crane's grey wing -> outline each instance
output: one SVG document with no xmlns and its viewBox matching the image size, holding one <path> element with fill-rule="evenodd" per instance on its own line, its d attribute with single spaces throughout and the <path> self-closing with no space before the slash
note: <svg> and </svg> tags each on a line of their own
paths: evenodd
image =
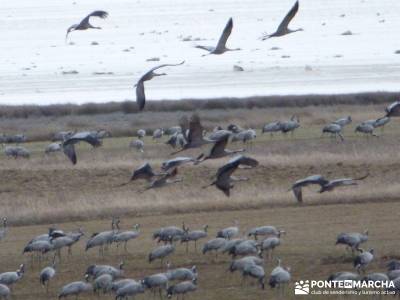
<svg viewBox="0 0 400 300">
<path fill-rule="evenodd" d="M 230 183 L 231 179 L 228 173 L 223 173 L 222 175 L 217 178 L 215 186 L 220 190 L 228 197 L 230 197 L 230 187 L 231 189 Z"/>
<path fill-rule="evenodd" d="M 240 155 L 238 160 L 239 164 L 239 167 L 242 167 L 253 168 L 259 165 L 259 162 L 257 160 L 247 156 L 241 155 Z"/>
<path fill-rule="evenodd" d="M 366 179 L 369 175 L 369 173 L 359 178 L 343 178 L 337 179 L 330 181 L 329 182 L 327 185 L 333 187 L 333 188 L 341 186 L 356 185 L 357 185 L 357 181 L 360 181 Z"/>
<path fill-rule="evenodd" d="M 177 66 L 181 65 L 185 63 L 185 61 L 182 61 L 182 62 L 175 64 L 163 64 L 156 66 L 149 70 L 144 74 L 141 77 L 138 82 L 139 85 L 139 82 L 143 82 L 152 79 L 153 76 L 152 75 L 153 72 L 158 69 L 169 66 Z"/>
<path fill-rule="evenodd" d="M 235 171 L 238 167 L 239 166 L 239 162 L 237 161 L 229 161 L 228 163 L 218 169 L 216 178 L 222 178 L 226 177 L 229 178 Z"/>
<path fill-rule="evenodd" d="M 327 184 L 321 186 L 321 190 L 318 192 L 322 193 L 326 191 L 331 191 L 336 188 L 342 186 L 358 185 L 356 184 L 358 183 L 351 178 L 340 178 L 342 179 L 337 179 L 329 181 Z"/>
<path fill-rule="evenodd" d="M 295 197 L 298 202 L 302 202 L 303 201 L 302 194 L 302 187 L 300 186 L 294 186 L 292 189 L 293 193 Z"/>
<path fill-rule="evenodd" d="M 63 147 L 63 151 L 64 153 L 74 165 L 77 163 L 77 158 L 75 150 L 74 144 L 69 144 L 65 145 L 64 143 Z"/>
<path fill-rule="evenodd" d="M 375 122 L 374 127 L 378 127 L 386 125 L 390 120 L 390 117 L 386 116 L 382 117 L 381 117 L 375 120 Z"/>
<path fill-rule="evenodd" d="M 131 176 L 131 180 L 135 180 L 139 178 L 150 178 L 154 176 L 155 176 L 155 174 L 151 166 L 148 162 L 146 162 L 141 166 L 133 171 L 132 175 Z"/>
<path fill-rule="evenodd" d="M 91 135 L 90 135 L 84 140 L 92 146 L 94 147 L 98 147 L 101 146 L 102 142 L 101 141 L 98 137 Z"/>
<path fill-rule="evenodd" d="M 162 177 L 154 179 L 145 189 L 140 192 L 142 193 L 150 189 L 160 187 L 165 184 L 166 180 L 166 177 L 164 176 Z"/>
<path fill-rule="evenodd" d="M 279 32 L 286 31 L 288 27 L 289 24 L 294 17 L 298 11 L 299 7 L 299 1 L 296 1 L 296 2 L 284 18 L 278 27 L 277 32 Z"/>
<path fill-rule="evenodd" d="M 400 101 L 396 101 L 389 105 L 386 109 L 386 116 L 390 117 L 395 116 L 400 116 Z"/>
<path fill-rule="evenodd" d="M 98 17 L 104 19 L 108 17 L 108 13 L 106 11 L 98 10 L 96 11 L 94 11 L 88 15 L 82 20 L 80 24 L 89 24 L 89 21 L 90 17 Z"/>
<path fill-rule="evenodd" d="M 105 11 L 99 10 L 95 10 L 97 11 L 94 11 L 87 16 L 88 17 L 99 17 L 103 19 L 107 18 L 108 17 L 108 13 Z"/>
<path fill-rule="evenodd" d="M 299 186 L 301 187 L 306 186 L 312 184 L 317 184 L 321 186 L 322 186 L 328 183 L 328 179 L 327 181 L 323 176 L 319 175 L 313 175 L 299 180 L 294 183 L 294 186 Z"/>
<path fill-rule="evenodd" d="M 179 126 L 180 126 L 182 130 L 182 134 L 183 134 L 186 141 L 188 141 L 189 124 L 189 120 L 187 116 L 182 116 L 179 121 Z"/>
<path fill-rule="evenodd" d="M 174 169 L 168 171 L 165 176 L 166 176 L 167 180 L 169 178 L 175 177 L 178 173 L 178 168 L 177 167 L 173 168 Z"/>
<path fill-rule="evenodd" d="M 178 159 L 174 158 L 174 159 L 167 160 L 163 162 L 162 161 L 161 169 L 165 171 L 166 171 L 173 167 L 177 166 L 181 162 L 180 158 Z"/>
<path fill-rule="evenodd" d="M 216 48 L 212 46 L 208 46 L 196 45 L 195 48 L 201 49 L 211 52 Z"/>
<path fill-rule="evenodd" d="M 167 182 L 168 184 L 168 179 L 173 177 L 177 175 L 177 168 L 173 168 L 175 169 L 171 170 L 168 172 L 153 180 L 148 187 L 147 187 L 141 192 L 144 192 L 150 189 L 154 188 L 158 188 L 164 186 Z"/>
<path fill-rule="evenodd" d="M 158 69 L 169 66 L 177 66 L 182 65 L 186 62 L 183 60 L 182 62 L 175 64 L 164 64 L 156 66 L 149 70 L 149 71 L 145 74 L 150 73 Z"/>
<path fill-rule="evenodd" d="M 229 140 L 230 135 L 228 134 L 223 135 L 220 139 L 216 141 L 211 149 L 210 153 L 213 154 L 223 154 Z"/>
<path fill-rule="evenodd" d="M 233 26 L 233 22 L 232 18 L 230 18 L 226 25 L 220 38 L 216 46 L 217 49 L 224 49 L 226 45 L 226 43 L 232 31 Z"/>
<path fill-rule="evenodd" d="M 230 163 L 237 163 L 239 165 L 240 160 L 242 159 L 243 155 L 236 155 L 236 156 L 232 158 L 227 162 Z"/>
<path fill-rule="evenodd" d="M 193 114 L 191 118 L 190 119 L 189 126 L 188 141 L 193 147 L 199 146 L 203 144 L 203 131 L 204 129 L 202 125 L 201 126 L 200 118 L 197 114 Z"/>
<path fill-rule="evenodd" d="M 368 177 L 369 177 L 370 174 L 368 173 L 365 175 L 357 178 L 353 178 L 353 180 L 358 181 L 360 181 L 366 179 Z"/>
<path fill-rule="evenodd" d="M 341 186 L 352 185 L 356 185 L 357 183 L 351 178 L 342 178 L 340 179 L 336 179 L 329 182 L 329 185 L 331 185 L 335 187 Z"/>
<path fill-rule="evenodd" d="M 189 162 L 193 162 L 195 160 L 191 157 L 177 157 L 163 162 L 161 168 L 162 170 L 167 171 L 173 169 L 171 168 L 176 168 L 179 166 Z"/>
<path fill-rule="evenodd" d="M 85 133 L 78 133 L 73 136 L 65 141 L 64 142 L 63 144 L 66 145 L 74 144 L 78 142 L 83 141 L 89 143 L 91 146 L 96 147 L 100 146 L 101 145 L 101 141 L 95 136 L 92 134 L 88 132 L 83 132 Z"/>
<path fill-rule="evenodd" d="M 146 98 L 145 97 L 144 82 L 140 80 L 139 81 L 136 86 L 136 101 L 139 108 L 139 110 L 143 110 L 143 109 L 145 105 Z"/>
</svg>

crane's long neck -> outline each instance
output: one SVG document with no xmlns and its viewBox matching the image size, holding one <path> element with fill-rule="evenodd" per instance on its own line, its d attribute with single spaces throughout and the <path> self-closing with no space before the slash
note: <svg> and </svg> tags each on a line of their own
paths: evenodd
<svg viewBox="0 0 400 300">
<path fill-rule="evenodd" d="M 233 150 L 225 149 L 225 153 L 229 154 L 233 154 L 243 152 L 246 150 L 244 149 Z"/>
<path fill-rule="evenodd" d="M 165 73 L 153 73 L 153 76 L 164 76 L 168 74 Z"/>
<path fill-rule="evenodd" d="M 101 29 L 101 27 L 91 25 L 90 23 L 88 26 L 88 27 L 92 29 Z"/>
<path fill-rule="evenodd" d="M 278 267 L 282 266 L 281 265 L 281 259 L 278 259 Z"/>
<path fill-rule="evenodd" d="M 182 178 L 176 178 L 178 179 L 173 179 L 168 181 L 168 183 L 173 184 L 173 183 L 177 183 L 182 181 Z"/>
<path fill-rule="evenodd" d="M 304 31 L 303 30 L 302 28 L 299 28 L 294 30 L 288 29 L 287 28 L 287 33 L 292 33 L 300 31 Z"/>
<path fill-rule="evenodd" d="M 242 49 L 240 48 L 235 48 L 231 49 L 229 48 L 225 48 L 226 51 L 239 51 Z"/>
<path fill-rule="evenodd" d="M 54 255 L 52 263 L 52 267 L 55 268 L 56 266 L 56 255 Z"/>
</svg>

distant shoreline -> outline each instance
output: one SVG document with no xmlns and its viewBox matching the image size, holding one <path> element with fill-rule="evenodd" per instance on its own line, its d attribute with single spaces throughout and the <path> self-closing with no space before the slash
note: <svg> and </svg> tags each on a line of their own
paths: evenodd
<svg viewBox="0 0 400 300">
<path fill-rule="evenodd" d="M 162 100 L 157 100 L 147 101 L 145 112 L 167 112 L 222 109 L 243 109 L 283 107 L 331 106 L 334 105 L 354 105 L 361 104 L 365 105 L 386 104 L 394 101 L 400 99 L 400 92 L 365 92 L 363 93 L 331 94 L 289 95 L 265 96 L 260 96 L 237 98 L 228 97 L 224 98 L 202 99 Z M 120 113 L 131 114 L 140 113 L 137 108 L 135 101 L 123 101 L 121 102 L 90 103 L 80 104 L 73 104 L 69 103 L 63 104 L 35 105 L 0 105 L 0 118 L 6 118 L 52 117 L 80 115 L 95 115 L 115 113 Z"/>
</svg>

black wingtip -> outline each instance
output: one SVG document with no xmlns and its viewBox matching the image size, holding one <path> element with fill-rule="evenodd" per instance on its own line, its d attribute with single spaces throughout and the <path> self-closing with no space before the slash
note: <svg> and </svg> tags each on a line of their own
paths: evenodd
<svg viewBox="0 0 400 300">
<path fill-rule="evenodd" d="M 363 180 L 370 176 L 370 174 L 371 173 L 367 172 L 366 175 L 363 176 L 355 179 L 356 180 Z"/>
</svg>

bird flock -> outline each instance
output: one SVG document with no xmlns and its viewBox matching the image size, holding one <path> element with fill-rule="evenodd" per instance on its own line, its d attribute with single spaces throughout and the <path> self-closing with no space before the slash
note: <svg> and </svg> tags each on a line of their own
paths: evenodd
<svg viewBox="0 0 400 300">
<path fill-rule="evenodd" d="M 24 277 L 27 272 L 37 272 L 38 284 L 42 285 L 43 297 L 49 294 L 50 288 L 57 290 L 59 299 L 75 296 L 76 299 L 90 295 L 112 295 L 116 299 L 127 299 L 145 293 L 162 298 L 175 296 L 179 299 L 200 289 L 202 280 L 202 273 L 196 265 L 172 267 L 179 258 L 190 255 L 196 260 L 200 255 L 211 265 L 222 265 L 229 274 L 226 281 L 238 274 L 242 277 L 242 284 L 254 289 L 264 290 L 268 286 L 280 297 L 288 296 L 287 286 L 292 282 L 292 270 L 280 258 L 280 248 L 285 246 L 285 240 L 290 239 L 290 233 L 280 227 L 269 225 L 264 225 L 243 229 L 236 219 L 231 226 L 215 230 L 215 238 L 211 233 L 207 224 L 201 229 L 191 230 L 183 221 L 181 226 L 165 226 L 154 231 L 151 236 L 143 236 L 140 224 L 136 224 L 125 230 L 121 230 L 121 218 L 113 217 L 111 223 L 111 230 L 96 232 L 90 235 L 80 228 L 75 231 L 67 232 L 51 226 L 47 232 L 33 237 L 24 247 L 22 253 L 30 256 L 31 261 L 20 264 L 17 270 L 0 273 L 0 299 L 10 299 L 10 295 L 25 281 Z M 386 265 L 386 271 L 369 273 L 367 269 L 376 256 L 373 248 L 365 250 L 360 246 L 369 241 L 369 233 L 366 229 L 364 232 L 342 232 L 337 235 L 336 242 L 332 241 L 332 246 L 345 246 L 344 254 L 350 258 L 354 271 L 340 271 L 330 274 L 326 281 L 381 282 L 394 282 L 389 291 L 395 293 L 400 291 L 400 261 L 395 259 L 388 261 Z M 125 255 L 131 255 L 128 249 L 128 243 L 140 246 L 144 243 L 144 239 L 153 240 L 154 246 L 148 251 L 147 264 L 156 264 L 161 272 L 148 274 L 140 278 L 131 278 L 127 275 L 134 267 L 122 261 L 114 265 L 100 264 L 86 264 L 86 270 L 79 280 L 60 285 L 59 281 L 54 282 L 73 257 L 72 248 L 83 240 L 86 252 L 97 250 L 100 257 L 104 258 L 120 252 L 120 248 L 123 243 Z M 2 239 L 6 239 L 7 220 L 5 217 Z M 61 257 L 65 251 L 67 257 Z"/>
<path fill-rule="evenodd" d="M 226 45 L 233 29 L 233 19 L 229 18 L 216 45 L 212 46 L 196 45 L 196 48 L 207 51 L 208 53 L 202 56 L 213 55 L 220 55 L 226 52 L 236 51 L 240 51 L 242 48 L 228 48 Z M 164 64 L 154 67 L 142 75 L 135 85 L 136 91 L 136 98 L 137 106 L 140 111 L 144 109 L 146 100 L 144 82 L 153 79 L 154 77 L 166 75 L 166 73 L 155 73 L 154 71 L 164 67 L 173 66 L 178 66 L 184 64 L 184 60 L 180 63 L 174 64 Z M 299 1 L 296 2 L 283 19 L 274 33 L 270 34 L 263 34 L 260 40 L 264 40 L 275 37 L 279 37 L 298 31 L 304 30 L 301 28 L 294 30 L 289 29 L 289 24 L 299 10 Z M 74 31 L 82 31 L 90 29 L 101 29 L 101 27 L 94 26 L 90 23 L 90 19 L 95 17 L 103 19 L 107 18 L 109 15 L 106 11 L 96 10 L 89 14 L 78 23 L 70 26 L 67 30 L 65 41 L 67 42 L 69 34 Z"/>
<path fill-rule="evenodd" d="M 123 186 L 137 180 L 144 180 L 148 182 L 148 186 L 139 193 L 152 189 L 162 188 L 167 185 L 182 182 L 184 177 L 177 177 L 182 166 L 190 164 L 196 166 L 207 160 L 234 156 L 227 163 L 218 168 L 210 183 L 202 188 L 214 186 L 229 197 L 236 182 L 249 181 L 249 177 L 241 177 L 233 175 L 237 169 L 252 169 L 258 166 L 259 162 L 255 159 L 243 154 L 247 150 L 243 148 L 231 150 L 227 148 L 228 144 L 240 142 L 250 144 L 257 136 L 255 129 L 244 129 L 235 124 L 231 124 L 225 129 L 220 126 L 216 127 L 211 133 L 207 133 L 203 126 L 199 115 L 195 112 L 190 118 L 183 116 L 179 122 L 179 126 L 174 126 L 166 130 L 159 128 L 153 131 L 153 140 L 158 140 L 166 134 L 170 135 L 165 143 L 173 148 L 172 156 L 190 149 L 197 149 L 207 145 L 209 149 L 200 153 L 196 157 L 182 156 L 177 156 L 162 162 L 160 171 L 156 172 L 149 162 L 145 162 L 140 166 L 134 169 L 129 181 L 118 185 Z M 54 141 L 45 148 L 45 154 L 62 151 L 74 166 L 78 161 L 76 147 L 80 142 L 84 142 L 95 148 L 100 147 L 103 143 L 103 139 L 112 135 L 105 130 L 95 131 L 72 132 L 64 131 L 55 134 L 53 140 L 62 140 L 58 143 Z M 299 203 L 303 203 L 303 188 L 312 185 L 319 185 L 321 194 L 342 187 L 357 185 L 368 177 L 370 173 L 366 173 L 356 178 L 340 178 L 327 180 L 322 174 L 313 174 L 296 181 L 291 188 L 296 199 Z M 400 101 L 396 101 L 388 106 L 385 111 L 385 115 L 376 119 L 367 120 L 356 126 L 355 132 L 360 131 L 369 135 L 377 136 L 373 131 L 376 127 L 381 127 L 383 132 L 384 127 L 392 117 L 400 116 Z M 295 130 L 300 127 L 300 119 L 294 115 L 288 121 L 275 121 L 264 125 L 261 133 L 268 133 L 281 132 L 286 135 L 289 131 L 293 135 Z M 322 135 L 329 133 L 335 140 L 339 137 L 340 141 L 344 141 L 343 131 L 345 126 L 349 125 L 352 121 L 351 115 L 334 121 L 322 127 Z M 14 146 L 5 146 L 4 153 L 8 156 L 16 158 L 21 157 L 29 158 L 30 152 L 18 143 Z M 145 145 L 143 139 L 147 135 L 146 130 L 140 128 L 137 132 L 138 139 L 131 141 L 129 147 L 134 148 L 143 153 Z"/>
</svg>

